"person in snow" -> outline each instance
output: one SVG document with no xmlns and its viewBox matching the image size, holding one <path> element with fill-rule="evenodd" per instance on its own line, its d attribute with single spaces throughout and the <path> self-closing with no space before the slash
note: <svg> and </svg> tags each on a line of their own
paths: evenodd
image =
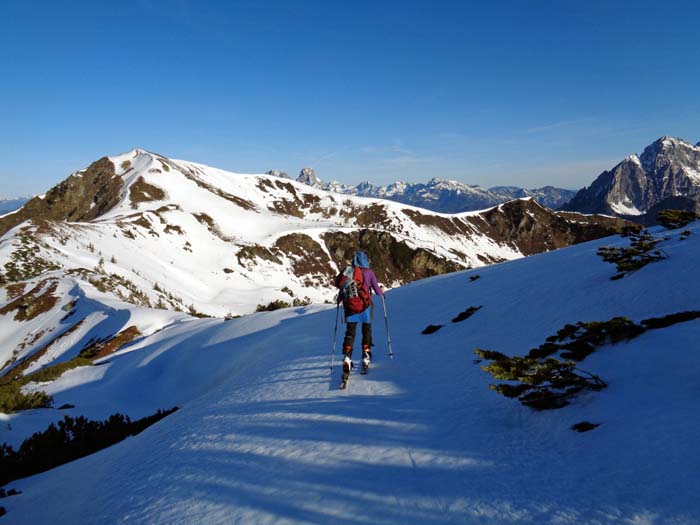
<svg viewBox="0 0 700 525">
<path fill-rule="evenodd" d="M 362 323 L 362 365 L 364 369 L 368 368 L 371 360 L 372 330 L 373 305 L 371 299 L 371 292 L 377 295 L 383 295 L 383 290 L 379 285 L 374 271 L 371 269 L 367 255 L 361 251 L 357 251 L 354 255 L 352 263 L 352 267 L 359 267 L 363 277 L 364 285 L 370 293 L 370 305 L 362 312 L 350 315 L 346 315 L 345 319 L 346 323 L 346 331 L 343 343 L 343 368 L 344 372 L 348 373 L 352 365 L 352 354 L 358 323 Z"/>
</svg>

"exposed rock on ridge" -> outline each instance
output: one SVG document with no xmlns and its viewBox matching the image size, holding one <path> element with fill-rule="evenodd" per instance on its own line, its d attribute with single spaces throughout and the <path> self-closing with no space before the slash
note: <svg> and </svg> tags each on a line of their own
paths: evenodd
<svg viewBox="0 0 700 525">
<path fill-rule="evenodd" d="M 700 201 L 700 148 L 680 139 L 668 137 L 662 137 L 644 149 L 640 156 L 631 155 L 610 170 L 604 172 L 588 187 L 581 189 L 571 201 L 562 209 L 584 213 L 597 213 L 625 217 L 641 223 L 654 223 L 657 211 L 679 205 L 686 209 L 693 209 Z"/>
</svg>

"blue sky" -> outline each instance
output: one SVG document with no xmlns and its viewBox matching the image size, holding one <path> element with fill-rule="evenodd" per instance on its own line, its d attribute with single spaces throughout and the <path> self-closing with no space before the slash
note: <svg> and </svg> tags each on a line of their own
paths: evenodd
<svg viewBox="0 0 700 525">
<path fill-rule="evenodd" d="M 258 173 L 277 167 L 295 176 L 303 166 L 312 166 L 321 179 L 356 183 L 365 178 L 381 185 L 395 180 L 424 181 L 434 176 L 487 186 L 499 185 L 581 187 L 618 161 L 665 134 L 700 142 L 700 3 L 692 1 L 536 1 L 480 2 L 458 1 L 168 1 L 0 1 L 0 196 L 41 192 L 99 157 L 141 147 L 172 157 L 196 161 L 233 171 Z"/>
</svg>

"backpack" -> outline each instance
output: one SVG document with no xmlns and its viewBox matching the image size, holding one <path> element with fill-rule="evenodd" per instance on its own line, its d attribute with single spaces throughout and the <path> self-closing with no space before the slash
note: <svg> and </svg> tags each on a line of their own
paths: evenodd
<svg viewBox="0 0 700 525">
<path fill-rule="evenodd" d="M 335 286 L 339 288 L 346 314 L 351 315 L 359 313 L 363 311 L 370 306 L 371 302 L 370 292 L 365 285 L 362 270 L 358 267 L 348 266 L 335 278 Z"/>
</svg>

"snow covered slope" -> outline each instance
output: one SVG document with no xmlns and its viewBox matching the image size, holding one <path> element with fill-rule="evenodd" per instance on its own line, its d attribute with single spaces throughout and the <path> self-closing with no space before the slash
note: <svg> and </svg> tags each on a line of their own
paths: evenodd
<svg viewBox="0 0 700 525">
<path fill-rule="evenodd" d="M 104 417 L 116 410 L 136 417 L 178 404 L 182 409 L 140 434 L 99 453 L 36 476 L 9 484 L 23 493 L 3 500 L 6 523 L 36 523 L 381 524 L 700 524 L 700 456 L 697 452 L 700 381 L 700 321 L 694 320 L 647 332 L 629 342 L 603 346 L 587 358 L 584 367 L 609 383 L 605 390 L 581 394 L 563 409 L 537 412 L 488 389 L 493 380 L 473 362 L 476 347 L 522 356 L 568 323 L 626 316 L 635 321 L 699 308 L 700 227 L 696 221 L 684 241 L 675 230 L 659 246 L 669 257 L 617 280 L 610 279 L 616 270 L 595 254 L 600 245 L 628 245 L 628 239 L 614 237 L 492 266 L 422 280 L 388 292 L 386 301 L 396 359 L 389 361 L 382 317 L 375 315 L 375 360 L 369 376 L 353 375 L 347 391 L 338 391 L 339 370 L 328 373 L 335 309 L 321 305 L 256 314 L 229 321 L 182 319 L 106 358 L 101 365 L 76 369 L 42 388 L 76 407 L 66 411 L 38 410 L 6 416 L 0 428 L 0 441 L 15 443 L 64 414 Z M 601 425 L 588 433 L 576 433 L 569 427 L 585 420 Z M 482 306 L 470 319 L 456 323 L 450 320 L 470 306 Z M 431 335 L 420 334 L 428 324 L 445 326 Z"/>
<path fill-rule="evenodd" d="M 84 346 L 87 342 L 74 336 L 82 330 L 101 339 L 120 332 L 92 334 L 93 321 L 77 315 L 63 322 L 63 308 L 77 296 L 101 291 L 120 303 L 219 317 L 240 315 L 283 302 L 293 305 L 334 301 L 333 278 L 359 248 L 365 250 L 375 264 L 380 281 L 391 287 L 429 276 L 515 258 L 610 234 L 623 224 L 623 220 L 556 214 L 529 200 L 516 200 L 482 212 L 446 215 L 383 200 L 343 196 L 271 175 L 237 174 L 191 162 L 172 160 L 138 148 L 122 155 L 102 158 L 0 220 L 0 285 L 10 286 L 0 290 L 0 374 L 20 365 L 34 371 L 34 361 L 42 354 L 59 357 L 54 348 L 68 340 Z M 27 322 L 15 313 L 34 299 L 30 292 L 38 287 L 37 294 L 54 303 Z M 139 326 L 109 322 L 101 326 L 140 331 Z M 77 356 L 84 348 L 78 345 L 63 351 L 66 356 Z M 57 341 L 65 330 L 74 337 Z M 60 284 L 58 293 L 42 290 Z M 112 308 L 95 307 L 94 311 L 113 312 Z M 48 357 L 41 360 L 42 366 L 50 364 Z"/>
</svg>

